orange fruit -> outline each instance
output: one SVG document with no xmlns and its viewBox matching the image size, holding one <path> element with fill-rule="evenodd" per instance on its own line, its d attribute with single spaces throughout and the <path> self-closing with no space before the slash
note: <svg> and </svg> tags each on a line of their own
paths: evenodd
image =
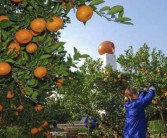
<svg viewBox="0 0 167 138">
<path fill-rule="evenodd" d="M 63 79 L 59 79 L 58 78 L 57 83 L 62 83 L 63 85 L 64 81 Z"/>
<path fill-rule="evenodd" d="M 43 128 L 48 126 L 50 124 L 46 121 L 44 121 L 44 122 L 41 126 L 42 128 L 43 126 Z"/>
<path fill-rule="evenodd" d="M 87 22 L 90 18 L 91 20 L 91 18 L 93 15 L 93 10 L 90 6 L 84 5 L 82 6 L 81 6 L 77 9 L 76 16 L 77 19 L 82 22 Z"/>
<path fill-rule="evenodd" d="M 15 92 L 9 91 L 8 90 L 6 98 L 10 99 L 14 97 L 14 93 Z"/>
<path fill-rule="evenodd" d="M 15 3 L 19 3 L 23 1 L 24 0 L 10 0 Z"/>
<path fill-rule="evenodd" d="M 64 84 L 61 83 L 56 83 L 57 86 L 60 87 Z"/>
<path fill-rule="evenodd" d="M 47 69 L 46 68 L 42 66 L 38 66 L 34 71 L 34 76 L 38 78 L 44 78 L 42 77 L 46 76 L 47 72 Z"/>
<path fill-rule="evenodd" d="M 11 43 L 10 43 L 8 47 L 9 51 L 9 52 L 13 52 L 13 51 L 17 53 L 18 54 L 20 50 L 20 45 L 18 43 L 14 42 L 13 42 Z"/>
<path fill-rule="evenodd" d="M 4 110 L 3 109 L 3 106 L 1 104 L 0 106 L 0 111 Z"/>
<path fill-rule="evenodd" d="M 53 32 L 57 31 L 62 28 L 64 24 L 62 19 L 59 17 L 54 16 L 54 18 L 53 16 L 51 21 L 47 21 L 46 26 L 46 27 L 49 31 Z"/>
<path fill-rule="evenodd" d="M 9 20 L 9 17 L 4 15 L 1 15 L 0 17 L 0 21 L 5 20 Z"/>
<path fill-rule="evenodd" d="M 38 111 L 42 111 L 43 108 L 42 105 L 38 104 L 35 106 L 35 110 Z"/>
<path fill-rule="evenodd" d="M 36 36 L 40 34 L 40 32 L 36 32 L 32 30 L 30 30 L 33 36 Z"/>
<path fill-rule="evenodd" d="M 156 100 L 152 100 L 152 104 L 157 105 L 158 103 L 158 101 Z"/>
<path fill-rule="evenodd" d="M 70 7 L 70 9 L 74 7 L 74 3 L 70 1 L 69 2 L 65 2 L 64 0 L 62 2 L 62 6 L 65 10 L 67 6 L 68 3 Z"/>
<path fill-rule="evenodd" d="M 39 132 L 38 128 L 32 128 L 31 131 L 32 136 L 33 135 L 38 133 Z"/>
<path fill-rule="evenodd" d="M 63 79 L 59 79 L 56 81 L 56 85 L 59 87 L 60 87 L 64 84 L 64 80 Z"/>
<path fill-rule="evenodd" d="M 165 91 L 164 96 L 167 97 L 167 92 L 166 93 Z"/>
<path fill-rule="evenodd" d="M 19 110 L 23 110 L 24 109 L 23 105 L 20 105 L 15 109 Z"/>
<path fill-rule="evenodd" d="M 35 32 L 40 33 L 46 28 L 46 21 L 42 18 L 38 18 L 34 19 L 32 22 L 31 20 L 30 26 L 31 30 Z"/>
<path fill-rule="evenodd" d="M 30 30 L 26 29 L 21 29 L 17 31 L 15 35 L 15 37 L 16 41 L 20 43 L 21 44 L 25 44 L 31 41 L 33 37 L 33 36 Z"/>
<path fill-rule="evenodd" d="M 31 54 L 37 51 L 38 47 L 35 43 L 29 43 L 26 47 L 26 51 Z"/>
<path fill-rule="evenodd" d="M 167 72 L 163 74 L 165 75 L 163 76 L 167 76 Z"/>
<path fill-rule="evenodd" d="M 11 68 L 10 64 L 9 64 L 5 62 L 0 62 L 0 76 L 9 74 L 11 70 Z"/>
<path fill-rule="evenodd" d="M 38 130 L 39 132 L 43 130 L 44 129 L 40 126 L 39 128 L 38 126 Z"/>
</svg>

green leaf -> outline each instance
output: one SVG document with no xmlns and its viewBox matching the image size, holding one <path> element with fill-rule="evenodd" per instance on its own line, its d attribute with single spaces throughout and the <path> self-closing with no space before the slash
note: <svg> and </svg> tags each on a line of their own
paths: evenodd
<svg viewBox="0 0 167 138">
<path fill-rule="evenodd" d="M 120 12 L 119 11 L 118 17 L 120 17 L 118 18 L 123 17 L 124 11 L 124 10 Z"/>
<path fill-rule="evenodd" d="M 0 27 L 3 28 L 7 28 L 12 26 L 15 25 L 12 21 L 6 20 L 2 20 L 4 21 L 0 21 Z"/>
<path fill-rule="evenodd" d="M 30 95 L 30 93 L 31 95 L 33 91 L 31 87 L 25 87 L 22 89 L 26 91 L 26 94 Z"/>
<path fill-rule="evenodd" d="M 57 50 L 65 44 L 65 42 L 57 42 L 57 43 L 51 46 L 50 48 L 54 49 L 52 50 Z"/>
<path fill-rule="evenodd" d="M 38 95 L 38 92 L 34 91 L 36 92 L 33 92 L 31 97 L 34 101 Z"/>
<path fill-rule="evenodd" d="M 28 81 L 27 84 L 28 85 L 32 87 L 32 86 L 35 87 L 38 83 L 39 82 L 35 79 L 32 79 Z"/>
<path fill-rule="evenodd" d="M 75 47 L 74 48 L 74 52 L 73 59 L 75 60 L 79 60 L 79 59 L 81 55 Z"/>
<path fill-rule="evenodd" d="M 123 6 L 119 5 L 112 7 L 108 12 L 107 14 L 109 15 L 110 13 L 111 15 L 114 14 L 118 13 L 124 10 Z"/>
<path fill-rule="evenodd" d="M 7 40 L 9 34 L 4 30 L 0 30 L 2 31 L 2 36 L 4 40 Z"/>
<path fill-rule="evenodd" d="M 133 23 L 129 22 L 121 22 L 122 24 L 133 25 Z"/>
<path fill-rule="evenodd" d="M 104 2 L 104 0 L 94 0 L 89 4 L 92 5 L 98 5 Z"/>
<path fill-rule="evenodd" d="M 82 56 L 81 54 L 81 58 L 86 58 L 91 57 L 87 54 L 83 54 Z"/>
<path fill-rule="evenodd" d="M 70 9 L 70 4 L 69 1 L 66 5 L 65 14 L 68 14 L 71 8 Z"/>
<path fill-rule="evenodd" d="M 110 6 L 104 6 L 106 7 L 102 7 L 99 11 L 100 12 L 108 10 L 110 10 Z"/>
<path fill-rule="evenodd" d="M 43 55 L 38 59 L 40 60 L 49 58 L 53 55 Z"/>
<path fill-rule="evenodd" d="M 10 63 L 14 63 L 16 62 L 12 59 L 8 59 L 4 61 Z"/>
<path fill-rule="evenodd" d="M 48 47 L 43 47 L 43 49 L 46 53 L 50 53 L 54 50 Z"/>
<path fill-rule="evenodd" d="M 124 22 L 125 21 L 131 21 L 131 19 L 127 17 L 118 17 L 120 18 L 116 18 L 116 21 Z"/>
</svg>

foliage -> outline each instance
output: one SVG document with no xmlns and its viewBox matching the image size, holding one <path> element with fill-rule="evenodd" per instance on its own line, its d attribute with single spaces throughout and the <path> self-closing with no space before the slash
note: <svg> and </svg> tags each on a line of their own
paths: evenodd
<svg viewBox="0 0 167 138">
<path fill-rule="evenodd" d="M 62 102 L 64 101 L 65 107 L 70 110 L 73 115 L 72 120 L 80 119 L 82 115 L 83 116 L 89 115 L 94 116 L 98 118 L 99 124 L 98 128 L 91 132 L 92 137 L 102 137 L 104 136 L 109 137 L 113 137 L 117 135 L 122 136 L 123 129 L 125 116 L 124 105 L 124 91 L 127 86 L 135 86 L 140 92 L 144 87 L 148 87 L 152 85 L 156 86 L 156 95 L 153 101 L 157 100 L 157 103 L 153 102 L 148 106 L 146 112 L 146 116 L 148 121 L 156 119 L 164 120 L 162 122 L 166 122 L 166 96 L 165 97 L 166 89 L 166 58 L 164 54 L 160 51 L 156 51 L 156 49 L 150 52 L 149 48 L 145 43 L 135 54 L 133 51 L 133 47 L 131 47 L 125 51 L 125 55 L 120 55 L 117 59 L 122 68 L 122 71 L 113 70 L 110 66 L 105 67 L 107 68 L 102 68 L 102 62 L 99 60 L 94 60 L 91 58 L 87 58 L 84 63 L 77 72 L 73 72 L 72 80 L 67 81 L 65 86 L 59 89 L 58 92 L 64 95 Z M 100 111 L 104 111 L 101 115 Z"/>
<path fill-rule="evenodd" d="M 102 63 L 100 59 L 96 61 L 91 58 L 87 58 L 84 64 L 81 66 L 79 71 L 73 73 L 76 74 L 72 76 L 73 80 L 68 81 L 65 86 L 59 89 L 58 92 L 59 93 L 64 95 L 62 101 L 64 101 L 65 107 L 70 110 L 73 115 L 73 120 L 79 119 L 83 116 L 85 116 L 90 115 L 95 117 L 98 118 L 98 122 L 99 122 L 103 125 L 111 128 L 110 134 L 111 136 L 113 132 L 115 132 L 120 135 L 122 135 L 123 122 L 124 118 L 124 107 L 123 109 L 124 101 L 124 90 L 127 86 L 128 85 L 129 75 L 127 74 L 112 70 L 112 68 L 110 67 L 106 67 L 106 69 L 102 69 Z M 105 111 L 105 114 L 100 115 L 100 111 Z M 99 134 L 98 132 L 98 136 L 100 136 Z"/>
<path fill-rule="evenodd" d="M 64 48 L 65 42 L 60 42 L 59 38 L 61 35 L 60 31 L 52 32 L 45 28 L 41 32 L 33 32 L 31 25 L 32 21 L 37 18 L 42 18 L 42 25 L 45 27 L 45 21 L 52 21 L 52 17 L 55 16 L 61 17 L 64 24 L 63 29 L 65 28 L 67 23 L 70 23 L 70 18 L 68 15 L 70 8 L 69 2 L 65 0 L 66 8 L 62 7 L 63 0 L 42 0 L 38 1 L 34 0 L 24 0 L 18 3 L 12 2 L 12 0 L 0 0 L 0 14 L 7 16 L 6 20 L 0 20 L 0 62 L 6 62 L 10 64 L 12 69 L 8 75 L 0 75 L 0 104 L 3 108 L 0 112 L 0 126 L 3 137 L 10 137 L 14 132 L 17 138 L 17 133 L 15 128 L 18 128 L 20 137 L 43 137 L 49 129 L 49 125 L 57 123 L 57 122 L 66 121 L 73 110 L 70 110 L 70 113 L 65 113 L 64 110 L 65 104 L 61 106 L 60 104 L 65 103 L 61 101 L 54 104 L 49 104 L 47 99 L 59 89 L 60 85 L 56 84 L 58 80 L 61 79 L 66 82 L 66 79 L 70 76 L 75 74 L 71 73 L 71 67 L 76 67 L 76 62 L 78 62 L 80 58 L 88 57 L 88 55 L 79 53 L 75 47 L 74 49 L 75 55 L 71 57 Z M 76 9 L 82 5 L 86 4 L 93 8 L 94 11 L 101 16 L 105 16 L 108 19 L 112 18 L 113 21 L 123 23 L 127 20 L 117 20 L 117 14 L 121 14 L 123 18 L 123 7 L 114 8 L 115 12 L 114 13 L 112 8 L 104 9 L 100 11 L 95 6 L 104 2 L 101 0 L 78 0 L 76 1 L 71 1 L 75 5 L 74 9 Z M 26 50 L 26 45 L 30 42 L 28 41 L 35 43 L 38 48 L 34 53 L 28 53 Z M 28 33 L 29 38 L 24 39 L 27 41 L 22 42 L 17 39 L 28 36 L 27 35 L 21 36 L 16 38 L 15 33 L 22 29 Z M 40 65 L 46 72 L 41 74 L 38 78 L 35 76 L 34 71 Z M 17 52 L 14 47 L 10 52 L 8 46 L 13 42 L 19 44 L 21 48 Z M 50 124 L 41 130 L 41 124 L 46 121 Z M 110 11 L 106 14 L 101 11 Z M 51 113 L 53 107 L 55 113 Z M 63 117 L 57 113 L 63 113 Z M 31 38 L 32 36 L 30 32 L 31 31 L 33 35 L 32 41 Z M 12 128 L 13 132 L 10 133 Z M 73 97 L 71 92 L 71 97 Z M 24 34 L 22 33 L 18 35 Z"/>
</svg>

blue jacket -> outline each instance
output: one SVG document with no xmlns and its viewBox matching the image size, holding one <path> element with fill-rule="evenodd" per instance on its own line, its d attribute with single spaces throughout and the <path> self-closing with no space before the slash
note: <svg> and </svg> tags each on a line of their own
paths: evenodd
<svg viewBox="0 0 167 138">
<path fill-rule="evenodd" d="M 88 127 L 90 131 L 97 127 L 97 125 L 98 121 L 95 117 L 87 116 L 84 121 L 85 126 Z M 91 119 L 90 120 L 90 118 L 91 118 Z"/>
<path fill-rule="evenodd" d="M 124 130 L 124 138 L 146 138 L 146 133 L 147 127 L 146 123 L 145 114 L 144 110 L 145 108 L 153 98 L 155 94 L 154 90 L 150 89 L 149 90 L 146 94 L 146 92 L 141 92 L 141 93 L 138 98 L 138 99 L 131 101 L 127 101 L 125 105 L 126 115 Z"/>
</svg>

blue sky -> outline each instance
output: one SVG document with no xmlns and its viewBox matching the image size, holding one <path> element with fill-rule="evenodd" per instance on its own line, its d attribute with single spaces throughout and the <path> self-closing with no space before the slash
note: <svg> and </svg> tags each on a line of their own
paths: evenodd
<svg viewBox="0 0 167 138">
<path fill-rule="evenodd" d="M 122 5 L 125 10 L 124 16 L 131 18 L 134 25 L 125 25 L 107 21 L 106 19 L 98 16 L 95 12 L 91 20 L 89 20 L 85 26 L 80 22 L 76 19 L 75 14 L 72 10 L 69 14 L 70 19 L 71 17 L 71 24 L 68 24 L 64 30 L 61 30 L 61 39 L 59 40 L 66 42 L 65 48 L 69 53 L 73 55 L 73 47 L 75 47 L 83 54 L 88 54 L 96 60 L 99 56 L 98 51 L 98 47 L 100 43 L 107 40 L 112 41 L 115 45 L 116 49 L 115 54 L 117 58 L 120 54 L 124 54 L 124 50 L 128 50 L 129 46 L 133 46 L 135 51 L 141 47 L 145 42 L 151 49 L 155 48 L 158 50 L 162 50 L 167 56 L 167 0 L 111 0 L 107 0 L 100 6 L 109 6 Z"/>
</svg>

